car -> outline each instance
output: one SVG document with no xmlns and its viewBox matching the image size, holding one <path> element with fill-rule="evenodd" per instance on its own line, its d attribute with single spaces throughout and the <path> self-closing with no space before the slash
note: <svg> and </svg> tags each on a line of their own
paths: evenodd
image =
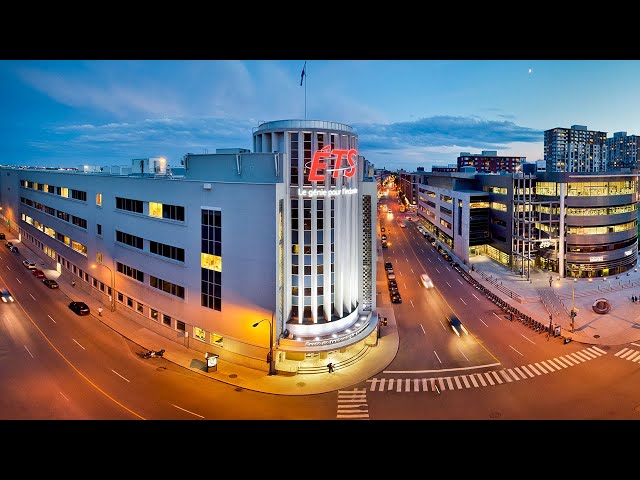
<svg viewBox="0 0 640 480">
<path fill-rule="evenodd" d="M 388 261 L 386 262 L 385 263 L 385 269 L 386 271 L 393 270 L 393 267 L 392 262 Z"/>
<path fill-rule="evenodd" d="M 45 278 L 42 279 L 42 281 L 48 288 L 53 289 L 59 288 L 59 284 L 55 280 L 51 279 L 45 277 Z"/>
<path fill-rule="evenodd" d="M 394 303 L 402 303 L 402 299 L 399 293 L 391 293 L 390 296 L 391 302 Z"/>
<path fill-rule="evenodd" d="M 392 271 L 388 272 L 387 273 L 387 278 L 388 280 L 392 280 L 396 281 L 396 276 L 394 272 Z"/>
<path fill-rule="evenodd" d="M 469 333 L 466 329 L 462 323 L 457 317 L 453 316 L 449 317 L 448 318 L 448 322 L 450 326 L 456 335 L 460 337 L 462 335 L 468 335 Z"/>
<path fill-rule="evenodd" d="M 387 239 L 387 238 L 386 234 L 382 234 L 381 236 L 381 240 L 384 241 L 388 240 Z"/>
<path fill-rule="evenodd" d="M 389 280 L 388 283 L 388 287 L 390 291 L 392 288 L 396 288 L 397 290 L 397 284 L 396 280 Z"/>
<path fill-rule="evenodd" d="M 385 232 L 385 227 L 381 227 L 380 231 L 381 229 L 381 232 Z"/>
<path fill-rule="evenodd" d="M 23 260 L 22 264 L 27 268 L 31 270 L 35 269 L 37 268 L 36 264 L 27 260 Z"/>
<path fill-rule="evenodd" d="M 395 284 L 389 287 L 389 292 L 390 294 L 394 294 L 399 293 L 399 290 L 397 284 Z"/>
<path fill-rule="evenodd" d="M 13 243 L 11 242 L 6 242 L 5 245 L 10 251 L 13 247 Z"/>
<path fill-rule="evenodd" d="M 434 288 L 434 285 L 432 281 L 429 276 L 425 273 L 423 273 L 420 278 L 422 283 L 425 288 Z"/>
<path fill-rule="evenodd" d="M 382 248 L 388 248 L 388 245 L 386 241 L 382 241 Z"/>
<path fill-rule="evenodd" d="M 73 301 L 69 303 L 68 307 L 78 315 L 89 315 L 90 313 L 90 309 L 86 303 L 77 301 Z"/>
<path fill-rule="evenodd" d="M 4 303 L 9 303 L 14 302 L 14 299 L 8 289 L 4 288 L 0 290 L 0 295 Z"/>
<path fill-rule="evenodd" d="M 402 223 L 400 223 L 400 227 L 402 228 L 406 228 L 406 226 L 404 222 Z"/>
<path fill-rule="evenodd" d="M 6 238 L 5 234 L 4 233 L 0 233 L 0 238 L 1 240 L 5 240 Z"/>
<path fill-rule="evenodd" d="M 39 269 L 36 268 L 31 270 L 32 274 L 37 278 L 45 278 L 45 275 L 43 271 Z"/>
</svg>

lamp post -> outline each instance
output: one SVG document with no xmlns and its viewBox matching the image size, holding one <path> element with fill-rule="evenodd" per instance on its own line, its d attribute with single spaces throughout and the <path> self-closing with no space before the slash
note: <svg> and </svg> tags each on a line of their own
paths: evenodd
<svg viewBox="0 0 640 480">
<path fill-rule="evenodd" d="M 94 268 L 98 265 L 102 266 L 108 269 L 110 273 L 111 281 L 111 286 L 110 305 L 111 303 L 110 308 L 113 313 L 115 310 L 115 286 L 114 275 L 112 269 L 105 264 L 101 262 L 100 261 L 97 265 L 95 264 L 91 264 L 92 268 Z"/>
<path fill-rule="evenodd" d="M 574 285 L 577 280 L 574 276 L 572 283 L 571 281 L 572 293 L 572 300 L 571 315 L 570 313 L 571 319 L 571 332 L 574 333 L 574 321 L 575 317 L 577 314 L 575 310 L 575 294 Z"/>
<path fill-rule="evenodd" d="M 252 325 L 255 329 L 258 325 L 266 320 L 269 324 L 270 335 L 269 336 L 269 352 L 267 357 L 267 361 L 269 364 L 269 371 L 268 375 L 275 375 L 276 373 L 273 354 L 273 311 L 271 321 L 265 318 L 257 322 Z"/>
</svg>

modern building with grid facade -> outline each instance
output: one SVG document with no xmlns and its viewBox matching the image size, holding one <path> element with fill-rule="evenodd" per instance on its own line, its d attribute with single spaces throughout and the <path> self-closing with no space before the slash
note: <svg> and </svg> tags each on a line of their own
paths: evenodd
<svg viewBox="0 0 640 480">
<path fill-rule="evenodd" d="M 377 190 L 372 166 L 358 152 L 358 136 L 350 126 L 334 122 L 305 120 L 283 120 L 260 124 L 253 132 L 254 153 L 246 149 L 220 149 L 214 154 L 186 154 L 179 169 L 170 170 L 164 159 L 135 159 L 129 174 L 112 174 L 110 169 L 48 169 L 13 167 L 0 167 L 0 215 L 21 242 L 28 242 L 56 271 L 74 278 L 79 286 L 107 304 L 113 299 L 118 310 L 142 325 L 199 351 L 216 353 L 221 359 L 264 370 L 268 368 L 265 358 L 272 346 L 276 368 L 294 372 L 306 361 L 338 350 L 342 352 L 376 344 L 377 317 L 375 287 Z"/>
<path fill-rule="evenodd" d="M 588 130 L 586 126 L 580 125 L 572 125 L 571 128 L 553 128 L 544 132 L 544 157 L 547 172 L 602 172 L 607 169 L 606 132 Z"/>
</svg>

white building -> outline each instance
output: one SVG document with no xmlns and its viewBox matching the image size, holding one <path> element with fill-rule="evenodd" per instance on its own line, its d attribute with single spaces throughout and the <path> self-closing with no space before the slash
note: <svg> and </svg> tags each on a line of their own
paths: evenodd
<svg viewBox="0 0 640 480">
<path fill-rule="evenodd" d="M 145 327 L 202 352 L 216 353 L 222 359 L 260 369 L 268 368 L 265 357 L 273 337 L 275 367 L 294 371 L 306 361 L 339 350 L 343 352 L 375 344 L 377 322 L 375 285 L 376 271 L 376 184 L 367 161 L 357 154 L 358 138 L 351 126 L 333 122 L 304 120 L 284 120 L 260 124 L 253 132 L 254 153 L 244 149 L 222 149 L 213 154 L 186 154 L 176 177 L 163 159 L 134 159 L 130 170 L 48 170 L 3 167 L 0 171 L 0 204 L 3 216 L 17 236 L 49 260 L 52 268 L 75 278 L 78 285 L 107 304 L 113 294 L 117 309 Z M 269 320 L 253 328 L 262 319 Z"/>
</svg>

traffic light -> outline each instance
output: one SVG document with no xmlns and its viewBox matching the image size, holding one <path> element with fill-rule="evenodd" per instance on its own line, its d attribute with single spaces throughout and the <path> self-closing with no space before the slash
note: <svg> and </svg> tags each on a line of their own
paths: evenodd
<svg viewBox="0 0 640 480">
<path fill-rule="evenodd" d="M 572 319 L 576 317 L 577 314 L 575 310 L 572 310 L 570 314 L 570 315 Z"/>
</svg>

